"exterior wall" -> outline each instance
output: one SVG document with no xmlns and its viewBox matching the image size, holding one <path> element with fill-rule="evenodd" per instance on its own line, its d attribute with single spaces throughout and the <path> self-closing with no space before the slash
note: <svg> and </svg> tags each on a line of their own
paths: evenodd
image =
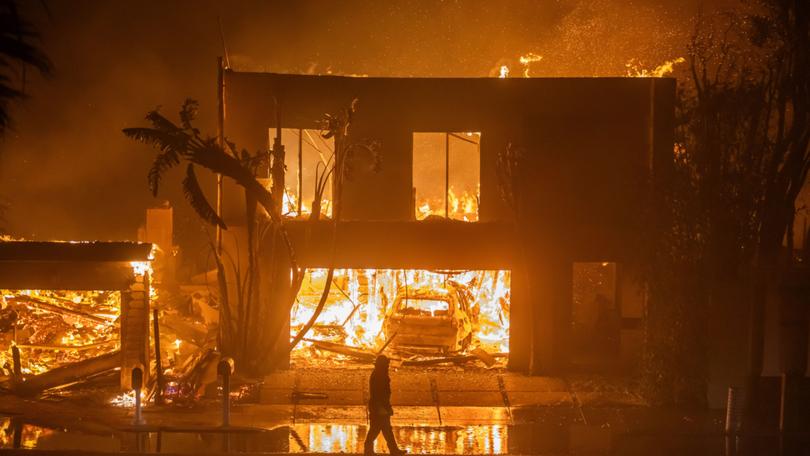
<svg viewBox="0 0 810 456">
<path fill-rule="evenodd" d="M 167 204 L 161 207 L 146 208 L 146 221 L 142 233 L 139 233 L 139 241 L 146 242 L 157 245 L 155 261 L 153 263 L 154 276 L 155 281 L 164 284 L 173 284 L 175 280 L 176 258 L 174 254 L 173 231 L 173 208 Z"/>
<path fill-rule="evenodd" d="M 325 113 L 338 113 L 357 98 L 360 106 L 353 123 L 354 138 L 379 140 L 383 149 L 381 171 L 360 176 L 347 183 L 342 200 L 344 220 L 366 223 L 379 222 L 402 223 L 401 231 L 412 225 L 416 244 L 421 236 L 433 249 L 406 249 L 402 256 L 389 254 L 401 250 L 402 236 L 388 236 L 367 249 L 368 237 L 347 238 L 339 251 L 346 251 L 346 267 L 358 266 L 351 256 L 364 251 L 363 267 L 391 267 L 392 256 L 414 267 L 439 260 L 459 267 L 513 269 L 513 281 L 510 366 L 515 369 L 549 373 L 565 368 L 571 297 L 572 263 L 576 261 L 608 261 L 635 265 L 655 194 L 654 180 L 668 171 L 673 143 L 675 81 L 671 79 L 592 78 L 580 79 L 434 79 L 358 78 L 225 72 L 225 135 L 243 149 L 266 150 L 269 129 L 275 126 L 277 100 L 283 128 L 316 128 Z M 459 222 L 415 222 L 412 195 L 412 133 L 417 132 L 457 132 L 480 131 L 480 225 L 496 222 L 489 233 Z M 523 148 L 527 155 L 525 187 L 518 189 L 524 204 L 517 230 L 524 240 L 515 250 L 515 225 L 498 189 L 496 158 L 511 143 Z M 239 223 L 244 218 L 242 190 L 226 185 L 223 211 L 226 221 Z M 470 250 L 462 256 L 432 237 L 436 231 L 418 228 L 424 224 L 443 225 L 445 245 L 458 238 L 470 239 Z M 295 247 L 305 258 L 316 245 L 310 228 Z M 510 248 L 493 248 L 492 237 L 509 239 Z"/>
</svg>

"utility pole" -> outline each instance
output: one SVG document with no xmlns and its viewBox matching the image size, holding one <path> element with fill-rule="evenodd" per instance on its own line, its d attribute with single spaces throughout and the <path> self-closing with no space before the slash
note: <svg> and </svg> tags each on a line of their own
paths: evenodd
<svg viewBox="0 0 810 456">
<path fill-rule="evenodd" d="M 218 111 L 217 112 L 217 143 L 224 151 L 225 147 L 225 136 L 224 132 L 225 114 L 225 86 L 224 73 L 225 69 L 222 57 L 218 57 L 217 60 L 218 69 L 217 88 Z M 222 220 L 223 214 L 223 174 L 217 173 L 216 178 L 217 186 L 216 209 L 217 214 Z M 217 224 L 216 231 L 216 246 L 218 255 L 222 253 L 222 228 Z"/>
</svg>

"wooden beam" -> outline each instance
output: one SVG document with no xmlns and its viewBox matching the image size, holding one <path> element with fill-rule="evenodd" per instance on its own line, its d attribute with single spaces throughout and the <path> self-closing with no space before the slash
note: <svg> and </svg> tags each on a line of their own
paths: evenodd
<svg viewBox="0 0 810 456">
<path fill-rule="evenodd" d="M 0 242 L 0 261 L 10 261 L 14 262 L 25 261 L 100 262 L 115 262 L 148 261 L 152 250 L 152 244 L 132 242 L 59 242 L 14 241 Z"/>
<path fill-rule="evenodd" d="M 56 262 L 0 261 L 0 288 L 13 289 L 88 290 L 118 290 L 127 288 L 134 279 L 134 272 L 128 262 L 120 263 L 94 262 Z"/>
<path fill-rule="evenodd" d="M 56 368 L 36 376 L 30 378 L 17 386 L 16 390 L 20 393 L 26 395 L 31 395 L 36 394 L 47 389 L 77 381 L 94 374 L 115 368 L 120 366 L 121 356 L 120 351 L 115 351 L 103 355 Z"/>
</svg>

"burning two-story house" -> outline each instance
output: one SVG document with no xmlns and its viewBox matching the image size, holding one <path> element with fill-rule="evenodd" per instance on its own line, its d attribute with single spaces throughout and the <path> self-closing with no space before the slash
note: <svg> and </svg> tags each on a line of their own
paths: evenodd
<svg viewBox="0 0 810 456">
<path fill-rule="evenodd" d="M 376 351 L 388 343 L 406 360 L 433 352 L 451 356 L 456 362 L 477 356 L 522 372 L 560 373 L 577 364 L 621 367 L 633 362 L 640 350 L 641 320 L 644 296 L 637 280 L 645 236 L 655 223 L 656 184 L 669 169 L 673 146 L 675 80 L 666 78 L 383 78 L 247 73 L 221 70 L 221 127 L 225 136 L 247 150 L 267 150 L 278 134 L 285 149 L 287 227 L 300 265 L 308 269 L 294 307 L 271 311 L 295 334 L 314 311 L 329 267 L 337 268 L 326 307 L 303 342 L 293 351 L 281 346 L 273 356 L 275 366 L 337 364 L 350 352 L 335 347 Z M 305 218 L 314 195 L 316 179 L 334 151 L 334 142 L 319 135 L 324 113 L 339 113 L 355 101 L 359 104 L 352 120 L 352 137 L 375 142 L 377 152 L 358 159 L 336 202 L 327 184 L 319 223 Z M 231 226 L 245 223 L 243 190 L 226 182 L 222 188 L 222 215 Z M 509 147 L 522 156 L 508 199 L 499 162 Z M 335 204 L 342 208 L 332 249 L 329 217 Z"/>
</svg>

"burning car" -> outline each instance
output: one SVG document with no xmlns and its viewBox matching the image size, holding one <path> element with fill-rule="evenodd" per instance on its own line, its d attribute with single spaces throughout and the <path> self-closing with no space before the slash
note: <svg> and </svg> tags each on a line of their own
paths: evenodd
<svg viewBox="0 0 810 456">
<path fill-rule="evenodd" d="M 391 346 L 417 351 L 434 350 L 441 352 L 451 352 L 465 349 L 472 340 L 472 325 L 469 301 L 465 293 L 456 287 L 451 286 L 447 289 L 425 288 L 416 289 L 410 288 L 399 288 L 385 323 L 385 333 L 388 339 L 392 337 Z"/>
</svg>

